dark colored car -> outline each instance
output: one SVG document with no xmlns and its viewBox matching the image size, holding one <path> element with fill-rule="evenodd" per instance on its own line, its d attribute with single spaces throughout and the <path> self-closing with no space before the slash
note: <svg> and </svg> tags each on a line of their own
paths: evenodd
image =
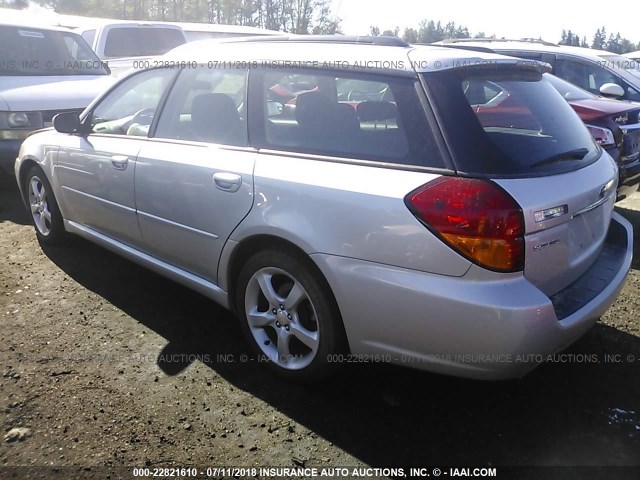
<svg viewBox="0 0 640 480">
<path fill-rule="evenodd" d="M 616 161 L 619 167 L 618 201 L 637 191 L 640 183 L 640 104 L 635 103 L 609 99 L 597 96 L 551 74 L 545 74 L 548 80 L 568 102 L 584 122 L 594 138 Z"/>
</svg>

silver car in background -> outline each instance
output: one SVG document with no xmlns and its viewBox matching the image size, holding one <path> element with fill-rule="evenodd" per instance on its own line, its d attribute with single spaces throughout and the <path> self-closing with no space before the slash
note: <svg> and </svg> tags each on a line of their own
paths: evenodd
<svg viewBox="0 0 640 480">
<path fill-rule="evenodd" d="M 80 115 L 64 114 L 55 118 L 54 129 L 28 137 L 15 164 L 16 177 L 42 243 L 58 242 L 70 231 L 188 286 L 235 312 L 255 353 L 279 374 L 296 379 L 317 380 L 347 359 L 382 361 L 481 380 L 519 377 L 584 334 L 615 300 L 632 262 L 632 230 L 629 223 L 613 211 L 618 171 L 610 156 L 599 147 L 571 108 L 544 78 L 544 64 L 486 53 L 427 46 L 412 47 L 394 38 L 310 37 L 210 44 L 206 41 L 181 46 L 164 58 L 180 68 L 151 68 L 130 73 Z"/>
</svg>

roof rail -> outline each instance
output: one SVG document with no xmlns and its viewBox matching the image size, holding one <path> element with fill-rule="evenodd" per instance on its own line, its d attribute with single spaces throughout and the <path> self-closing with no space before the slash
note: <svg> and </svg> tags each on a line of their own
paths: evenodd
<svg viewBox="0 0 640 480">
<path fill-rule="evenodd" d="M 502 42 L 519 42 L 534 43 L 543 45 L 548 46 L 557 46 L 559 45 L 539 39 L 529 38 L 514 39 L 502 38 L 488 38 L 470 38 L 448 39 L 442 40 L 440 44 L 452 43 L 456 43 L 477 42 L 481 43 Z"/>
<path fill-rule="evenodd" d="M 356 44 L 405 47 L 410 47 L 410 44 L 397 37 L 383 36 L 357 36 L 335 35 L 286 35 L 278 36 L 241 37 L 224 39 L 224 43 L 247 42 L 291 42 L 314 43 L 327 43 Z"/>
</svg>

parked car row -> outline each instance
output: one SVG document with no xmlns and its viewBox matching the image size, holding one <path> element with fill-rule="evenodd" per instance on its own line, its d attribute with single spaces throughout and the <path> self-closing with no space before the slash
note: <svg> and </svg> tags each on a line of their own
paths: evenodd
<svg viewBox="0 0 640 480">
<path fill-rule="evenodd" d="M 58 15 L 40 20 L 24 18 L 15 10 L 0 9 L 0 76 L 3 80 L 0 84 L 0 169 L 11 174 L 21 141 L 33 131 L 51 126 L 53 117 L 58 113 L 72 111 L 79 113 L 100 93 L 111 84 L 116 76 L 135 66 L 144 65 L 154 58 L 189 40 L 215 36 L 226 38 L 233 35 L 277 35 L 277 32 L 248 27 L 215 26 L 200 24 L 173 24 L 166 22 L 142 22 L 98 20 L 81 17 Z M 52 22 L 63 26 L 51 26 Z"/>
<path fill-rule="evenodd" d="M 70 22 L 79 24 L 74 30 L 82 35 L 100 59 L 108 63 L 109 67 L 114 75 L 119 75 L 146 60 L 151 60 L 186 42 L 214 38 L 232 38 L 236 36 L 266 36 L 279 35 L 281 33 L 253 27 L 194 23 L 145 22 L 98 20 L 88 21 L 84 20 L 80 22 Z"/>
<path fill-rule="evenodd" d="M 196 42 L 179 46 L 162 58 L 195 62 L 198 68 L 145 68 L 127 73 L 79 114 L 67 111 L 54 117 L 54 127 L 29 136 L 22 145 L 13 169 L 40 243 L 58 243 L 72 232 L 190 287 L 235 312 L 255 355 L 281 376 L 311 381 L 326 376 L 347 360 L 381 361 L 470 378 L 493 379 L 519 377 L 584 334 L 616 299 L 630 268 L 633 246 L 632 226 L 613 210 L 620 171 L 605 147 L 620 150 L 624 159 L 636 154 L 626 127 L 638 122 L 636 105 L 624 103 L 625 121 L 612 116 L 613 108 L 549 76 L 550 65 L 475 49 L 409 45 L 395 38 L 308 37 Z M 588 129 L 575 112 L 581 109 L 592 114 Z M 354 68 L 336 66 L 335 58 L 349 59 Z M 220 68 L 207 68 L 214 59 Z"/>
</svg>

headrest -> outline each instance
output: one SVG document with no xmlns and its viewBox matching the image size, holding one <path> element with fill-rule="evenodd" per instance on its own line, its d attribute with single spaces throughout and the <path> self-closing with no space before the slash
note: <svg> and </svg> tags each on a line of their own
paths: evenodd
<svg viewBox="0 0 640 480">
<path fill-rule="evenodd" d="M 394 103 L 383 101 L 366 101 L 357 105 L 357 114 L 362 122 L 382 122 L 387 120 L 396 119 L 398 116 L 398 111 L 397 107 Z"/>
</svg>

